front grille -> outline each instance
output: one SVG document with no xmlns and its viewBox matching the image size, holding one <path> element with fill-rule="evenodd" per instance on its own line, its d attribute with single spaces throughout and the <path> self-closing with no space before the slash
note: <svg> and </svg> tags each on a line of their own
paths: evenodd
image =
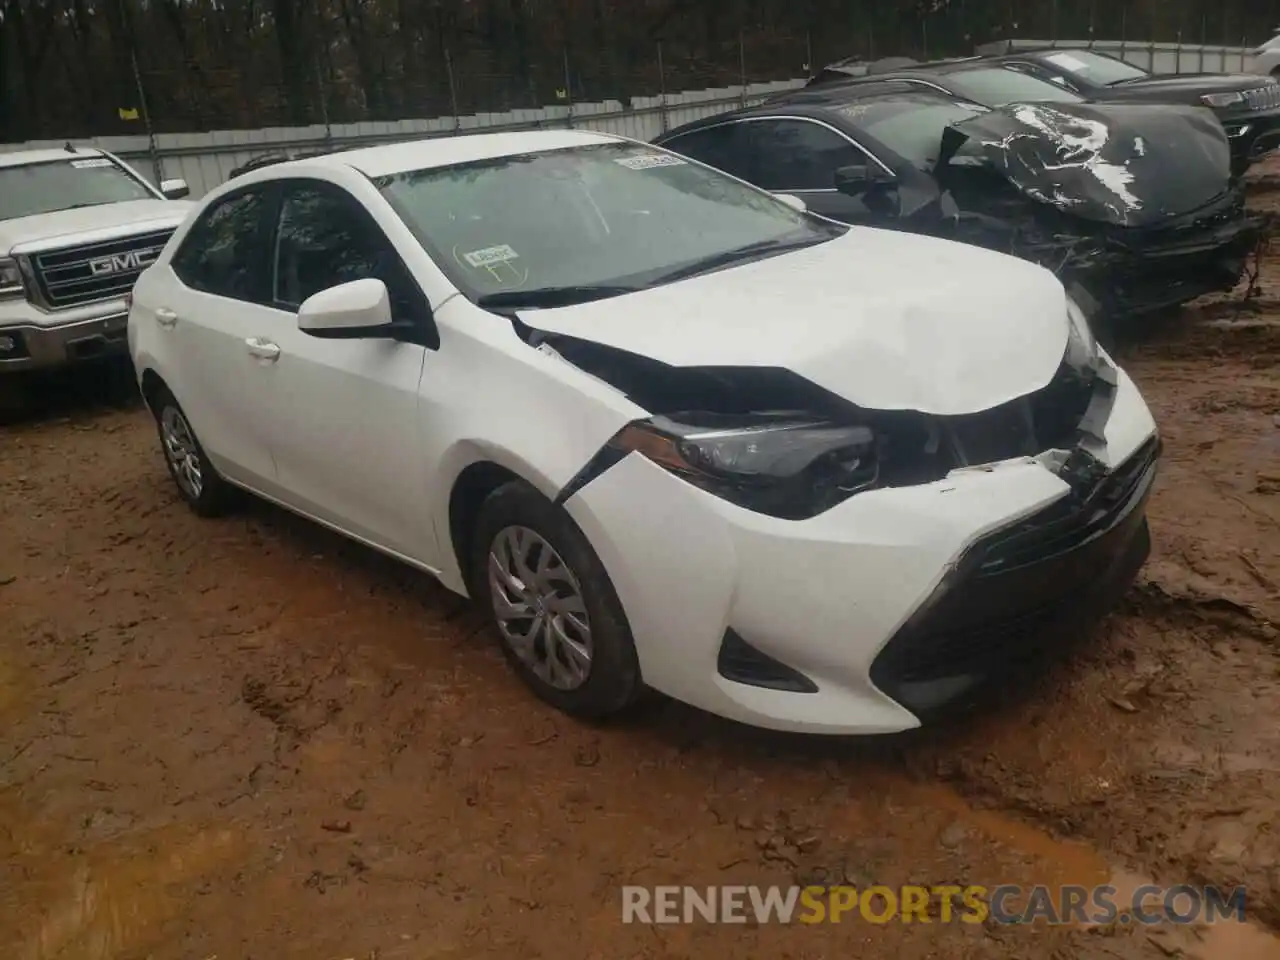
<svg viewBox="0 0 1280 960">
<path fill-rule="evenodd" d="M 1280 108 L 1280 83 L 1272 83 L 1249 90 L 1244 93 L 1245 102 L 1250 110 L 1267 110 Z"/>
<path fill-rule="evenodd" d="M 973 677 L 989 677 L 1052 651 L 1058 643 L 1087 633 L 1088 626 L 1110 607 L 1135 576 L 1150 548 L 1144 513 L 1159 455 L 1159 442 L 1153 439 L 1110 474 L 1065 470 L 1063 477 L 1073 484 L 1072 493 L 1025 520 L 982 538 L 969 550 L 932 596 L 886 645 L 872 665 L 871 676 L 876 686 L 911 709 L 922 710 L 923 695 L 914 692 L 924 685 Z"/>
<path fill-rule="evenodd" d="M 893 487 L 915 485 L 940 480 L 955 468 L 981 465 L 1041 454 L 1050 449 L 1070 449 L 1078 443 L 1083 420 L 1091 402 L 1108 398 L 1113 388 L 1090 371 L 1078 371 L 1063 363 L 1048 386 L 984 411 L 969 414 L 929 416 L 907 411 L 878 412 L 871 418 L 879 441 L 880 484 Z"/>
<path fill-rule="evenodd" d="M 173 233 L 173 228 L 86 245 L 32 255 L 30 263 L 39 295 L 48 307 L 60 309 L 119 297 L 131 290 L 140 273 L 156 259 Z"/>
</svg>

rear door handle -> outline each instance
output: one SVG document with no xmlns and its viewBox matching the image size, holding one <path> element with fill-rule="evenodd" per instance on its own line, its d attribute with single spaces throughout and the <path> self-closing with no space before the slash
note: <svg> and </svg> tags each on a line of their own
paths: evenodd
<svg viewBox="0 0 1280 960">
<path fill-rule="evenodd" d="M 171 328 L 175 326 L 179 316 L 172 310 L 162 307 L 155 310 L 155 317 L 158 325 L 164 328 Z"/>
<path fill-rule="evenodd" d="M 272 342 L 256 338 L 246 338 L 245 343 L 249 353 L 256 358 L 268 361 L 276 361 L 280 354 L 280 347 Z"/>
</svg>

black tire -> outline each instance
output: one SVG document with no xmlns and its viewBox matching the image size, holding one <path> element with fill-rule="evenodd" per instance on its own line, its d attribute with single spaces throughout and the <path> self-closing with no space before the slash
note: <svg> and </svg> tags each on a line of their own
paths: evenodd
<svg viewBox="0 0 1280 960">
<path fill-rule="evenodd" d="M 493 492 L 482 505 L 473 535 L 470 563 L 470 591 L 488 619 L 510 665 L 537 696 L 563 712 L 585 720 L 601 720 L 626 710 L 641 698 L 644 689 L 630 628 L 608 575 L 583 533 L 564 511 L 524 481 L 512 481 Z M 573 689 L 563 689 L 542 678 L 519 654 L 504 633 L 496 613 L 488 559 L 502 531 L 519 527 L 533 532 L 550 546 L 572 574 L 586 610 L 591 642 L 591 656 L 585 679 Z"/>
<path fill-rule="evenodd" d="M 215 517 L 225 512 L 234 498 L 234 490 L 214 469 L 180 405 L 167 389 L 161 388 L 152 399 L 151 405 L 166 466 L 180 496 L 197 515 L 204 517 Z M 175 415 L 184 427 L 190 440 L 190 455 L 199 469 L 199 484 L 194 486 L 184 478 L 171 453 L 169 440 L 166 436 L 166 423 Z"/>
</svg>

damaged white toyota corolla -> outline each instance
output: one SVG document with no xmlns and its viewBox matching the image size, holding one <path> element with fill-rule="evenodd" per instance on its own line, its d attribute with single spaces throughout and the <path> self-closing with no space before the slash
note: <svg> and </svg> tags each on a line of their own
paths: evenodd
<svg viewBox="0 0 1280 960">
<path fill-rule="evenodd" d="M 910 234 L 833 225 L 726 175 L 642 143 L 588 132 L 546 132 L 455 137 L 269 165 L 226 184 L 203 201 L 136 285 L 128 329 L 131 351 L 179 493 L 202 515 L 218 510 L 234 487 L 248 490 L 425 570 L 484 606 L 516 671 L 547 702 L 582 717 L 613 714 L 650 688 L 712 712 L 764 727 L 829 733 L 902 731 L 1024 658 L 1097 619 L 1134 577 L 1149 548 L 1145 509 L 1159 451 L 1155 425 L 1135 386 L 1097 346 L 1057 280 L 1040 266 L 978 248 Z"/>
</svg>

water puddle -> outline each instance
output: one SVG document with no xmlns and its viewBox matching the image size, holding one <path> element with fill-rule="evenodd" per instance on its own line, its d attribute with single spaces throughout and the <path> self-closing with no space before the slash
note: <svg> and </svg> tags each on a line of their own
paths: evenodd
<svg viewBox="0 0 1280 960">
<path fill-rule="evenodd" d="M 952 812 L 958 820 L 988 838 L 1029 855 L 1039 861 L 1046 886 L 1079 885 L 1089 887 L 1106 884 L 1115 888 L 1114 902 L 1118 907 L 1133 903 L 1142 886 L 1157 886 L 1153 879 L 1114 866 L 1087 844 L 1057 839 L 1028 824 L 994 811 L 972 807 L 964 798 L 942 786 L 911 784 L 909 788 L 919 802 Z M 1145 932 L 1168 956 L 1180 956 L 1193 960 L 1280 960 L 1280 938 L 1255 923 L 1220 919 L 1212 923 L 1182 925 L 1171 923 L 1146 928 Z M 1159 909 L 1159 898 L 1143 898 L 1144 909 L 1152 913 Z"/>
<path fill-rule="evenodd" d="M 31 848 L 24 851 L 33 863 L 34 883 L 20 892 L 20 917 L 28 923 L 15 958 L 23 960 L 111 960 L 161 941 L 166 925 L 186 912 L 181 886 L 208 874 L 234 859 L 241 847 L 237 835 L 228 828 L 184 835 L 170 831 L 155 833 L 142 841 L 105 845 L 68 863 L 54 864 Z"/>
</svg>

